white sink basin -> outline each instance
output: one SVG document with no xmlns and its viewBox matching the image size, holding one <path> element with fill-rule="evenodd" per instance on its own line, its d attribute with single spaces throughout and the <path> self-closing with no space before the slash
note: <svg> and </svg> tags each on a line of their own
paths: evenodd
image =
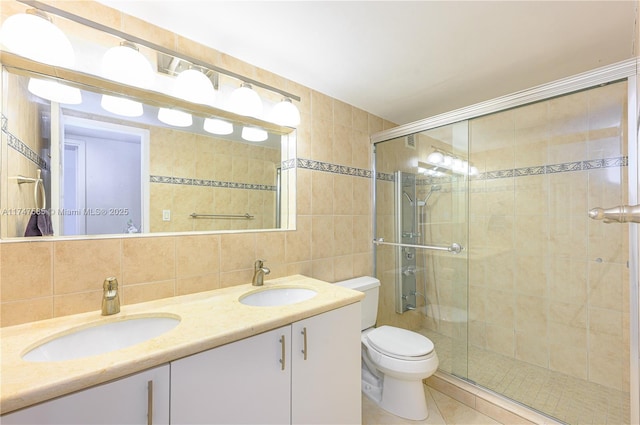
<svg viewBox="0 0 640 425">
<path fill-rule="evenodd" d="M 128 347 L 154 338 L 176 327 L 181 322 L 178 317 L 143 316 L 138 318 L 134 316 L 124 320 L 79 327 L 50 338 L 27 352 L 22 358 L 27 361 L 34 362 L 41 362 L 69 360 L 107 353 Z"/>
<path fill-rule="evenodd" d="M 304 301 L 313 298 L 317 293 L 316 291 L 304 288 L 267 288 L 241 296 L 239 300 L 240 303 L 251 306 L 259 306 L 263 307 L 272 306 L 279 306 L 292 304 Z"/>
</svg>

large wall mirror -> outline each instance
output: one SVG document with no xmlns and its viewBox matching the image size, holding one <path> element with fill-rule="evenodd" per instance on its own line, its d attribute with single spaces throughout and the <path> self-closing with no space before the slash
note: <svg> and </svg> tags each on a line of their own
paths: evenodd
<svg viewBox="0 0 640 425">
<path fill-rule="evenodd" d="M 158 91 L 121 84 L 86 71 L 56 69 L 12 53 L 2 52 L 2 136 L 0 194 L 0 235 L 5 238 L 46 235 L 46 225 L 50 226 L 54 236 L 106 235 L 136 233 L 287 229 L 293 228 L 295 219 L 295 129 L 170 96 Z M 40 80 L 65 84 L 80 92 L 81 103 L 58 102 L 38 95 L 31 85 Z M 114 94 L 141 107 L 141 113 L 130 116 L 108 111 L 104 104 L 106 98 Z M 170 108 L 190 117 L 188 122 L 178 124 L 159 117 Z M 229 128 L 223 135 L 206 130 L 212 118 L 223 118 Z M 206 74 L 219 89 L 225 76 Z M 242 132 L 258 130 L 260 141 L 251 141 L 253 137 Z M 158 67 L 167 55 L 146 52 L 157 59 Z M 176 76 L 163 76 L 169 81 Z"/>
</svg>

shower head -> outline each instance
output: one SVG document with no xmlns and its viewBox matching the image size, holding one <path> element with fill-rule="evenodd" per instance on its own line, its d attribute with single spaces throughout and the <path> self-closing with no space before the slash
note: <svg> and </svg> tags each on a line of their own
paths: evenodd
<svg viewBox="0 0 640 425">
<path fill-rule="evenodd" d="M 411 205 L 413 205 L 413 200 L 407 193 L 403 191 L 403 195 L 408 199 Z"/>
<path fill-rule="evenodd" d="M 422 206 L 426 206 L 426 203 L 433 193 L 434 192 L 439 191 L 443 188 L 439 185 L 432 185 L 429 191 L 423 201 L 419 202 Z"/>
</svg>

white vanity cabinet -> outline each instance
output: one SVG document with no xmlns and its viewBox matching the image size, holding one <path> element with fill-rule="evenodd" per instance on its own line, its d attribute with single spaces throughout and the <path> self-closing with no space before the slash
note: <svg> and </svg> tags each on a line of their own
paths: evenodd
<svg viewBox="0 0 640 425">
<path fill-rule="evenodd" d="M 24 424 L 81 424 L 85 425 L 100 424 L 127 424 L 131 425 L 164 424 L 169 424 L 169 384 L 170 374 L 168 365 L 163 365 L 137 374 L 48 401 L 11 413 L 1 416 L 0 421 L 3 425 Z M 151 417 L 147 416 L 150 409 L 152 413 Z"/>
<path fill-rule="evenodd" d="M 296 322 L 290 325 L 188 357 L 171 363 L 171 421 L 172 425 L 195 424 L 222 424 L 243 423 L 276 424 L 361 424 L 360 363 L 360 302 L 347 306 Z"/>
</svg>

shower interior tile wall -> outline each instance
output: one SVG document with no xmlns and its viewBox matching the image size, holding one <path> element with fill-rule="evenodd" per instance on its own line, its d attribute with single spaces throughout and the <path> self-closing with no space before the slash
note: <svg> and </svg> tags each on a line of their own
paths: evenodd
<svg viewBox="0 0 640 425">
<path fill-rule="evenodd" d="M 294 169 L 296 178 L 297 230 L 210 235 L 184 235 L 131 238 L 16 242 L 7 240 L 0 243 L 0 325 L 6 326 L 75 313 L 99 309 L 103 279 L 115 275 L 121 283 L 123 302 L 127 304 L 246 283 L 251 280 L 253 263 L 257 257 L 266 259 L 274 277 L 298 273 L 329 281 L 335 281 L 370 274 L 372 269 L 371 224 L 371 178 L 313 169 Z M 162 45 L 299 95 L 302 121 L 297 130 L 297 157 L 366 170 L 370 170 L 371 150 L 368 134 L 394 127 L 391 123 L 357 108 L 164 30 L 94 2 L 80 1 L 53 2 L 60 8 Z M 39 126 L 27 123 L 24 118 L 35 115 L 18 108 L 1 111 L 8 119 L 11 133 L 17 133 L 23 141 L 30 143 L 40 138 L 25 131 Z M 2 1 L 1 19 L 25 10 L 26 6 L 15 1 Z M 163 145 L 161 155 L 188 154 L 183 148 L 170 149 Z M 2 155 L 12 150 L 6 146 L 7 133 L 3 132 Z M 2 197 L 1 208 L 14 199 Z M 76 27 L 63 25 L 65 31 L 77 31 Z"/>
</svg>

